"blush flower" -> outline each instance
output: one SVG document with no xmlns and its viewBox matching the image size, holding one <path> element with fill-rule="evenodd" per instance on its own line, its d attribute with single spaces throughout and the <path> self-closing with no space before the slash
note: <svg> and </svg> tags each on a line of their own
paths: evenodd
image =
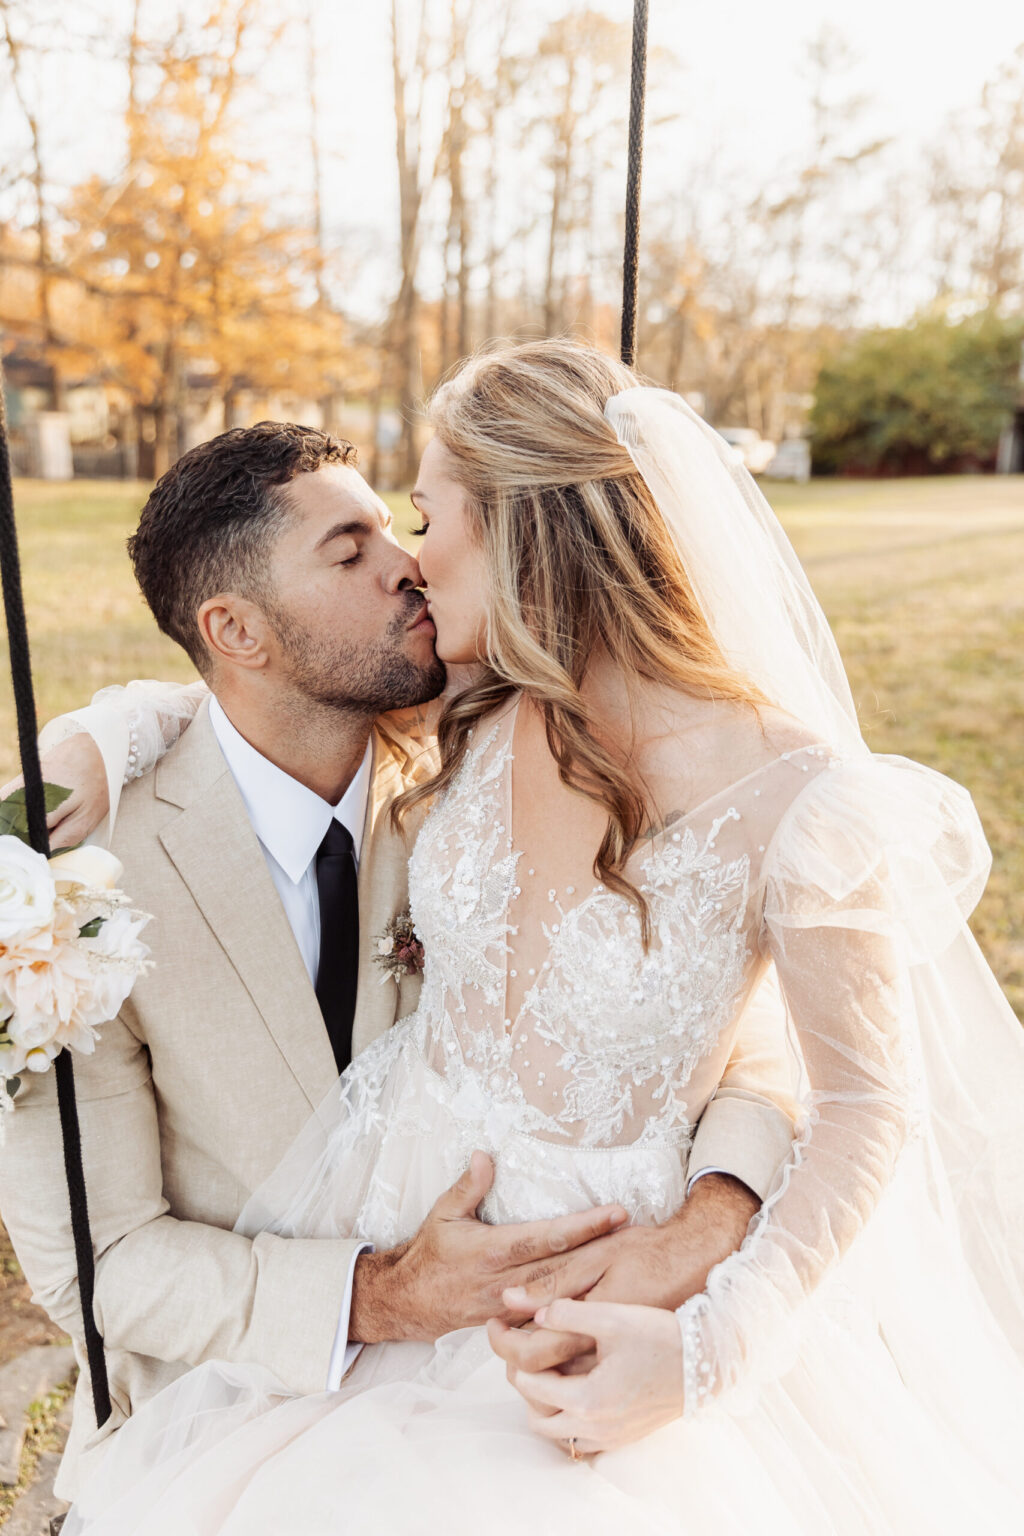
<svg viewBox="0 0 1024 1536">
<path fill-rule="evenodd" d="M 84 848 L 48 861 L 14 836 L 0 836 L 0 1142 L 4 1117 L 13 1107 L 18 1075 L 24 1071 L 44 1072 L 65 1047 L 87 1054 L 94 1051 L 99 1027 L 116 1016 L 135 981 L 149 966 L 148 949 L 139 936 L 149 916 L 130 909 L 124 895 L 115 888 L 122 869 L 119 862 L 102 850 Z"/>
<path fill-rule="evenodd" d="M 400 984 L 402 977 L 422 974 L 425 963 L 424 946 L 416 934 L 409 908 L 407 907 L 389 921 L 376 943 L 375 961 L 382 969 L 381 984 L 390 979 Z"/>
</svg>

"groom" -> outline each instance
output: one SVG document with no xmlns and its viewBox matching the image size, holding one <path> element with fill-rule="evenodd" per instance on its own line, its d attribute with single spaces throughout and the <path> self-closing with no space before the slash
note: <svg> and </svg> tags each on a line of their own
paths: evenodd
<svg viewBox="0 0 1024 1536">
<path fill-rule="evenodd" d="M 393 798 L 434 769 L 435 742 L 399 711 L 435 699 L 445 685 L 414 561 L 394 540 L 387 509 L 357 473 L 352 447 L 311 428 L 268 423 L 230 431 L 184 455 L 154 488 L 129 546 L 138 582 L 161 628 L 183 646 L 210 686 L 210 698 L 155 772 L 128 785 L 112 838 L 133 903 L 155 916 L 148 934 L 156 963 L 76 1072 L 97 1269 L 96 1318 L 106 1342 L 114 1415 L 97 1433 L 84 1368 L 58 1493 L 70 1499 L 99 1448 L 137 1407 L 189 1367 L 208 1359 L 259 1362 L 297 1393 L 337 1386 L 361 1343 L 426 1338 L 508 1314 L 502 1292 L 554 1279 L 567 1262 L 593 1252 L 607 1293 L 674 1306 L 737 1244 L 790 1144 L 783 1070 L 752 1021 L 698 1130 L 690 1173 L 714 1167 L 657 1239 L 660 1265 L 637 1265 L 635 1247 L 615 1248 L 621 1213 L 605 1210 L 512 1227 L 485 1226 L 474 1215 L 493 1173 L 480 1153 L 411 1240 L 386 1253 L 351 1240 L 246 1237 L 232 1230 L 251 1192 L 266 1178 L 354 1055 L 415 1006 L 419 977 L 385 978 L 375 963 L 380 935 L 407 904 L 407 842 L 386 815 Z M 0 1207 L 35 1297 L 81 1346 L 81 1326 L 52 1074 L 25 1081 L 0 1160 Z M 47 777 L 60 779 L 65 763 L 76 736 L 46 762 Z M 130 768 L 136 757 L 126 724 L 121 759 Z"/>
</svg>

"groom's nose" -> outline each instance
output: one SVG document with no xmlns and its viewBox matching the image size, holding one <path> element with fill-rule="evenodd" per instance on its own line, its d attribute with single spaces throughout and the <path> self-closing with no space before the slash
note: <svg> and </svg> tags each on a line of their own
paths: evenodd
<svg viewBox="0 0 1024 1536">
<path fill-rule="evenodd" d="M 386 591 L 396 594 L 422 586 L 423 581 L 417 561 L 405 551 L 397 547 L 387 569 L 385 580 Z"/>
</svg>

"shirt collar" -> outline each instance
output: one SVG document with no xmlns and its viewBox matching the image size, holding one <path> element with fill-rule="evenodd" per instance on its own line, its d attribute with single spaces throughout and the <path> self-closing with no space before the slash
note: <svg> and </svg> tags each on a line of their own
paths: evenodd
<svg viewBox="0 0 1024 1536">
<path fill-rule="evenodd" d="M 258 839 L 294 883 L 298 884 L 313 861 L 333 816 L 350 832 L 358 866 L 367 805 L 372 761 L 372 743 L 368 743 L 362 762 L 340 801 L 334 807 L 262 755 L 233 726 L 215 696 L 210 702 L 210 720 L 217 740 L 241 794 Z"/>
</svg>

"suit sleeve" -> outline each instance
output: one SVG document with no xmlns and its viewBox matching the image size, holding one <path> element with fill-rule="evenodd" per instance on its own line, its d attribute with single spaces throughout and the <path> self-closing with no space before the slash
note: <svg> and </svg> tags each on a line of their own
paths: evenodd
<svg viewBox="0 0 1024 1536">
<path fill-rule="evenodd" d="M 123 1015 L 104 1027 L 100 1044 L 91 1057 L 75 1056 L 75 1071 L 93 1238 L 97 1256 L 95 1317 L 108 1349 L 193 1365 L 208 1359 L 261 1363 L 295 1393 L 319 1392 L 324 1386 L 352 1259 L 360 1244 L 346 1240 L 289 1239 L 263 1233 L 252 1239 L 222 1228 L 172 1217 L 163 1192 L 160 1137 L 148 1052 Z M 6 1144 L 0 1154 L 0 1209 L 35 1299 L 80 1345 L 82 1326 L 53 1074 L 27 1078 L 7 1124 Z"/>
<path fill-rule="evenodd" d="M 774 968 L 769 968 L 745 1011 L 722 1079 L 698 1124 L 689 1161 L 689 1176 L 692 1181 L 701 1171 L 722 1171 L 740 1179 L 763 1201 L 790 1154 L 796 1123 L 799 1069 L 787 1040 L 786 1013 Z"/>
</svg>

